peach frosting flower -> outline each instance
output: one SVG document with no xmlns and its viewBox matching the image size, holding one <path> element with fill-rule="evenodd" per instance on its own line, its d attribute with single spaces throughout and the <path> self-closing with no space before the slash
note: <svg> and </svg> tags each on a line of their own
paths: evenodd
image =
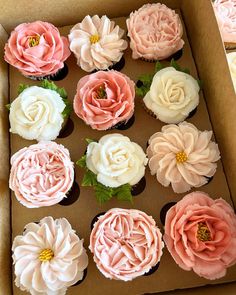
<svg viewBox="0 0 236 295">
<path fill-rule="evenodd" d="M 90 125 L 93 129 L 102 130 L 106 130 L 123 121 L 127 121 L 132 117 L 134 110 L 135 86 L 134 82 L 127 76 L 117 71 L 112 70 L 110 71 L 101 71 L 85 76 L 79 80 L 77 87 L 77 92 L 74 99 L 74 110 L 78 117 L 84 120 L 86 124 Z"/>
<path fill-rule="evenodd" d="M 131 13 L 129 18 L 127 20 L 128 35 L 130 38 L 130 46 L 133 52 L 131 56 L 135 59 L 142 58 L 150 60 L 161 60 L 170 56 L 182 48 L 185 42 L 181 39 L 183 34 L 183 28 L 179 16 L 174 11 L 163 4 L 156 3 L 154 4 L 146 4 L 144 5 L 136 11 Z"/>
<path fill-rule="evenodd" d="M 70 158 L 69 151 L 62 145 L 52 142 L 41 142 L 22 149 L 15 153 L 11 158 L 11 169 L 9 181 L 9 187 L 13 190 L 18 201 L 23 205 L 29 208 L 36 208 L 46 206 L 50 206 L 60 202 L 66 195 L 72 186 L 74 179 L 74 165 Z"/>
<path fill-rule="evenodd" d="M 23 291 L 27 291 L 34 295 L 65 295 L 68 287 L 73 285 L 83 278 L 84 271 L 88 265 L 88 257 L 83 246 L 83 241 L 78 237 L 68 221 L 64 218 L 56 219 L 55 220 L 51 217 L 44 217 L 38 224 L 34 223 L 30 223 L 26 225 L 23 234 L 15 237 L 12 245 L 14 269 L 16 278 L 14 283 Z"/>
<path fill-rule="evenodd" d="M 105 277 L 118 280 L 129 281 L 146 273 L 159 262 L 162 254 L 162 249 L 164 245 L 162 241 L 162 236 L 160 231 L 152 217 L 141 211 L 132 209 L 123 209 L 115 208 L 110 210 L 102 216 L 99 217 L 92 230 L 90 238 L 90 244 L 89 248 L 94 255 L 94 260 L 97 265 L 98 269 L 102 272 Z"/>
<path fill-rule="evenodd" d="M 216 16 L 221 34 L 224 42 L 231 42 L 236 43 L 236 4 L 235 0 L 214 0 L 213 5 Z"/>
<path fill-rule="evenodd" d="M 164 241 L 170 253 L 178 265 L 183 269 L 188 271 L 192 270 L 198 275 L 210 280 L 218 279 L 226 275 L 226 268 L 236 263 L 236 216 L 233 210 L 227 202 L 222 199 L 212 200 L 206 193 L 200 192 L 194 192 L 187 195 L 167 212 L 165 224 L 165 228 Z"/>
<path fill-rule="evenodd" d="M 84 70 L 88 72 L 92 72 L 94 70 L 105 70 L 121 59 L 123 52 L 127 47 L 127 41 L 123 40 L 122 37 L 124 34 L 124 30 L 123 30 L 106 16 L 104 14 L 101 18 L 97 15 L 91 16 L 93 17 L 87 15 L 82 21 L 82 22 L 75 25 L 71 30 L 70 35 L 69 33 L 70 47 L 71 51 L 74 53 L 77 59 L 77 64 Z"/>
<path fill-rule="evenodd" d="M 5 46 L 5 55 L 4 57 L 7 62 L 18 69 L 23 75 L 28 76 L 42 77 L 48 75 L 55 74 L 60 69 L 64 67 L 64 61 L 69 57 L 71 53 L 69 49 L 69 40 L 65 37 L 61 37 L 58 29 L 53 25 L 49 23 L 40 21 L 36 21 L 31 23 L 24 23 L 17 26 L 12 32 L 8 41 Z"/>
<path fill-rule="evenodd" d="M 173 190 L 177 193 L 183 193 L 190 190 L 193 187 L 199 187 L 207 183 L 209 177 L 211 177 L 215 174 L 217 166 L 216 161 L 220 159 L 220 153 L 217 144 L 211 141 L 212 131 L 200 131 L 192 124 L 185 122 L 183 122 L 178 125 L 174 125 L 172 124 L 163 126 L 161 132 L 158 132 L 151 136 L 147 150 L 149 161 L 149 166 L 152 175 L 156 174 L 157 180 L 164 186 L 169 186 L 171 183 Z"/>
</svg>

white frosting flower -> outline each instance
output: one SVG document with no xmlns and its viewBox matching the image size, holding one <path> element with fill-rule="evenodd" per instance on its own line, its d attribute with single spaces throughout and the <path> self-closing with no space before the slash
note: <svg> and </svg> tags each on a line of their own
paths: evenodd
<svg viewBox="0 0 236 295">
<path fill-rule="evenodd" d="M 55 91 L 36 86 L 26 88 L 11 104 L 9 117 L 10 121 L 10 132 L 18 134 L 24 138 L 30 140 L 35 139 L 39 141 L 44 140 L 54 140 L 58 136 L 62 126 L 64 120 L 62 114 L 65 107 L 65 104 L 59 94 Z"/>
<path fill-rule="evenodd" d="M 188 117 L 189 113 L 195 109 L 199 103 L 199 92 L 200 88 L 196 80 L 190 75 L 183 72 L 179 71 L 172 67 L 167 67 L 157 72 L 154 77 L 151 86 L 150 90 L 145 96 L 143 100 L 147 108 L 153 112 L 158 119 L 166 123 L 178 123 L 185 120 Z"/>
<path fill-rule="evenodd" d="M 145 174 L 145 166 L 148 161 L 144 152 L 138 144 L 131 142 L 129 138 L 120 134 L 111 134 L 103 136 L 98 142 L 93 142 L 88 145 L 87 151 L 86 164 L 89 170 L 90 170 L 97 175 L 97 181 L 108 187 L 118 187 L 125 184 L 129 183 L 130 185 L 134 185 L 138 183 Z"/>
<path fill-rule="evenodd" d="M 227 54 L 227 58 L 228 62 L 231 75 L 232 78 L 235 91 L 236 93 L 236 52 L 232 52 Z"/>
<path fill-rule="evenodd" d="M 93 17 L 87 16 L 83 19 L 81 23 L 76 24 L 71 30 L 69 35 L 70 47 L 71 50 L 75 55 L 77 59 L 77 64 L 84 70 L 88 72 L 92 72 L 94 70 L 105 70 L 109 68 L 113 63 L 117 62 L 122 58 L 123 52 L 128 46 L 127 41 L 123 40 L 122 37 L 124 34 L 124 30 L 123 30 L 106 16 L 105 15 L 100 18 L 98 15 L 94 15 Z"/>
<path fill-rule="evenodd" d="M 83 278 L 84 271 L 87 267 L 88 263 L 88 257 L 83 246 L 83 241 L 78 237 L 68 221 L 64 218 L 56 219 L 55 220 L 51 217 L 45 217 L 38 224 L 34 223 L 30 223 L 26 225 L 23 235 L 16 236 L 13 242 L 12 250 L 16 276 L 15 283 L 22 291 L 27 291 L 34 295 L 65 295 L 68 287 L 73 285 Z"/>
</svg>

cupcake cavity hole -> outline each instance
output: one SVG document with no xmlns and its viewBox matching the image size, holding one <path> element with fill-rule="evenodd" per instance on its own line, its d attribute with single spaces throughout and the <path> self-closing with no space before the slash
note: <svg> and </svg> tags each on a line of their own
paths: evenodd
<svg viewBox="0 0 236 295">
<path fill-rule="evenodd" d="M 67 194 L 67 198 L 64 198 L 59 204 L 63 206 L 67 206 L 72 204 L 76 202 L 78 199 L 80 195 L 80 188 L 78 184 L 74 181 L 74 182 L 71 189 Z"/>
<path fill-rule="evenodd" d="M 160 262 L 158 262 L 155 266 L 151 268 L 149 272 L 146 273 L 142 276 L 149 276 L 153 274 L 153 273 L 157 271 L 160 265 Z"/>
<path fill-rule="evenodd" d="M 136 196 L 142 193 L 144 190 L 146 186 L 146 180 L 144 176 L 136 185 L 132 186 L 132 188 L 131 192 L 132 196 Z"/>
<path fill-rule="evenodd" d="M 140 80 L 139 79 L 136 83 L 136 87 L 139 88 L 141 88 L 143 86 L 143 82 Z"/>
<path fill-rule="evenodd" d="M 197 107 L 191 111 L 186 119 L 190 119 L 191 118 L 195 115 L 197 111 Z"/>
<path fill-rule="evenodd" d="M 78 282 L 71 286 L 74 287 L 79 285 L 86 279 L 87 275 L 87 267 L 84 271 L 82 279 L 78 281 Z"/>
<path fill-rule="evenodd" d="M 74 124 L 71 118 L 68 118 L 68 119 L 65 126 L 62 128 L 58 137 L 59 138 L 65 138 L 72 134 L 72 133 L 74 129 Z"/>
<path fill-rule="evenodd" d="M 171 59 L 174 59 L 175 61 L 180 59 L 182 57 L 183 53 L 183 49 L 181 49 L 166 59 L 167 61 L 171 61 Z"/>
<path fill-rule="evenodd" d="M 111 129 L 123 130 L 127 130 L 128 129 L 134 124 L 135 120 L 135 116 L 133 115 L 129 120 L 127 123 L 123 122 L 117 124 L 113 127 Z"/>
<path fill-rule="evenodd" d="M 175 202 L 170 202 L 166 204 L 162 207 L 162 208 L 160 212 L 160 219 L 162 224 L 165 225 L 165 221 L 166 215 L 169 209 L 177 203 Z"/>
<path fill-rule="evenodd" d="M 61 69 L 55 74 L 48 77 L 49 80 L 55 81 L 59 81 L 64 79 L 68 74 L 69 70 L 67 65 L 65 64 L 64 63 L 64 67 Z"/>
<path fill-rule="evenodd" d="M 109 70 L 113 70 L 120 71 L 124 68 L 125 64 L 125 59 L 122 55 L 122 57 L 119 62 L 115 63 L 113 66 L 109 67 Z"/>
<path fill-rule="evenodd" d="M 206 177 L 207 179 L 207 183 L 205 185 L 209 184 L 213 179 L 213 175 L 212 177 Z"/>
<path fill-rule="evenodd" d="M 91 230 L 92 230 L 94 225 L 98 220 L 98 218 L 106 213 L 107 212 L 102 212 L 98 214 L 92 219 L 91 226 Z"/>
</svg>

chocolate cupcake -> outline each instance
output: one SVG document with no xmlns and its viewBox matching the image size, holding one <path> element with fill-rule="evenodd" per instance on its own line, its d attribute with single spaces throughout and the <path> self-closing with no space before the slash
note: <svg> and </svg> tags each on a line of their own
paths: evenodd
<svg viewBox="0 0 236 295">
<path fill-rule="evenodd" d="M 70 55 L 69 42 L 67 38 L 61 36 L 59 30 L 53 25 L 49 23 L 40 21 L 29 23 L 24 23 L 17 26 L 12 32 L 8 41 L 5 46 L 5 53 L 4 57 L 7 62 L 16 68 L 25 76 L 35 80 L 41 80 L 45 78 L 54 80 L 58 80 L 62 78 L 66 75 L 66 71 L 68 71 L 65 66 L 64 62 Z"/>
</svg>

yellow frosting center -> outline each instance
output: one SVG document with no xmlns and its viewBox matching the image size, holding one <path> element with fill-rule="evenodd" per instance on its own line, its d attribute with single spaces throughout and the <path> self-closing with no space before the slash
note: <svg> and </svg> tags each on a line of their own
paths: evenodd
<svg viewBox="0 0 236 295">
<path fill-rule="evenodd" d="M 198 222 L 198 227 L 197 236 L 198 240 L 204 242 L 213 240 L 211 238 L 211 234 L 209 229 L 207 225 L 205 224 L 207 223 L 201 222 L 199 224 Z"/>
<path fill-rule="evenodd" d="M 176 154 L 176 159 L 177 163 L 183 163 L 187 161 L 188 159 L 188 158 L 185 152 L 183 151 L 179 152 Z"/>
<path fill-rule="evenodd" d="M 39 255 L 39 257 L 38 257 L 41 262 L 50 261 L 54 256 L 54 252 L 50 249 L 45 249 L 41 251 Z"/>
<path fill-rule="evenodd" d="M 91 35 L 90 38 L 90 40 L 91 44 L 95 44 L 96 43 L 100 40 L 100 36 L 96 34 L 95 35 Z"/>
<path fill-rule="evenodd" d="M 98 90 L 96 92 L 96 97 L 94 98 L 99 99 L 106 99 L 107 98 L 106 89 L 105 91 L 104 87 L 100 86 Z"/>
<path fill-rule="evenodd" d="M 30 47 L 34 47 L 38 45 L 39 45 L 40 37 L 39 35 L 37 35 L 29 37 L 29 45 Z"/>
</svg>

